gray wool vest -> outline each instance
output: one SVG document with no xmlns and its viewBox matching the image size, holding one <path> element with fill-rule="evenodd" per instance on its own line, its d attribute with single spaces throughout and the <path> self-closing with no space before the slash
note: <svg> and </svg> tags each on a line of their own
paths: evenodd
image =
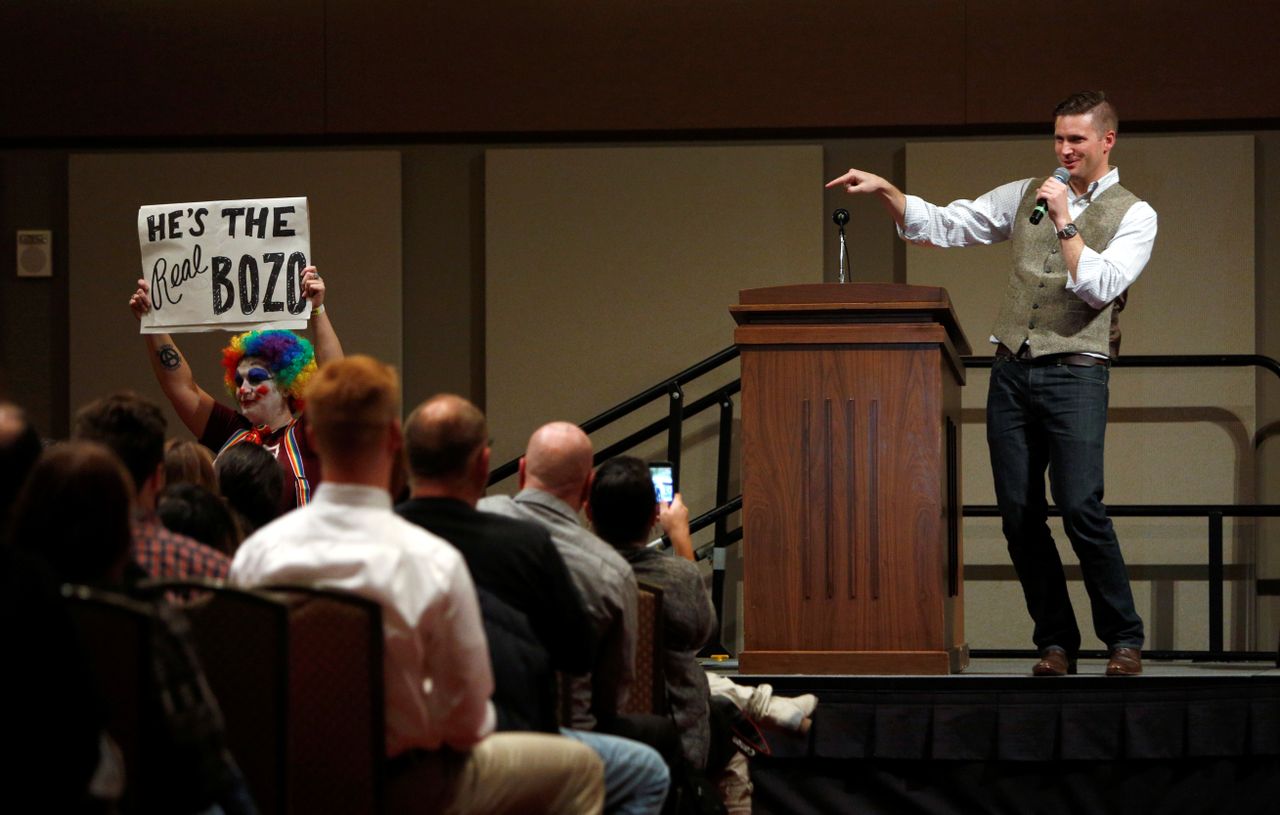
<svg viewBox="0 0 1280 815">
<path fill-rule="evenodd" d="M 1125 292 L 1101 309 L 1096 309 L 1066 289 L 1068 273 L 1053 224 L 1047 220 L 1036 226 L 1029 225 L 1029 216 L 1035 205 L 1035 192 L 1044 180 L 1032 180 L 1018 208 L 1011 237 L 1013 252 L 1013 266 L 1004 300 L 992 333 L 1003 345 L 1015 352 L 1026 342 L 1032 357 L 1054 354 L 1087 352 L 1115 357 L 1119 347 L 1118 312 L 1124 308 Z M 1140 199 L 1117 183 L 1099 194 L 1074 222 L 1087 247 L 1102 252 L 1113 238 L 1125 213 Z"/>
</svg>

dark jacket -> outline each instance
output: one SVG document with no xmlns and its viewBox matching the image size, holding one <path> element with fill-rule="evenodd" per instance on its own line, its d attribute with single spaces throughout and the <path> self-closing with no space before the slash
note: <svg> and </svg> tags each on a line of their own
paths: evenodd
<svg viewBox="0 0 1280 815">
<path fill-rule="evenodd" d="M 548 650 L 553 669 L 570 674 L 587 674 L 594 663 L 595 649 L 590 621 L 565 564 L 546 530 L 537 524 L 479 511 L 461 501 L 445 498 L 415 498 L 396 506 L 395 511 L 407 520 L 430 531 L 452 544 L 464 557 L 474 582 L 526 617 L 538 641 Z"/>
<path fill-rule="evenodd" d="M 483 588 L 476 588 L 488 643 L 495 687 L 492 699 L 497 715 L 497 731 L 534 731 L 558 733 L 556 679 L 546 649 L 540 644 L 526 617 Z"/>
</svg>

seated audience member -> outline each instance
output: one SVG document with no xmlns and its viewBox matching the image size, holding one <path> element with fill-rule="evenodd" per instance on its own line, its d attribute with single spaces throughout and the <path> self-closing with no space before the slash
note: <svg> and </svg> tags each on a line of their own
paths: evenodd
<svg viewBox="0 0 1280 815">
<path fill-rule="evenodd" d="M 677 709 L 677 698 L 693 699 L 697 703 L 710 696 L 723 696 L 759 725 L 793 731 L 807 728 L 818 698 L 809 693 L 796 698 L 773 696 L 771 685 L 741 686 L 722 676 L 702 670 L 692 658 L 705 642 L 697 621 L 704 607 L 709 616 L 707 637 L 714 628 L 714 611 L 696 566 L 687 508 L 677 492 L 670 505 L 659 503 L 645 464 L 634 458 L 618 458 L 602 464 L 593 483 L 591 503 L 586 507 L 599 533 L 611 541 L 624 541 L 638 534 L 635 546 L 619 545 L 641 580 L 663 588 L 664 634 L 673 631 L 692 649 L 673 654 L 670 639 L 665 643 L 669 651 L 666 668 L 673 713 L 684 737 L 687 758 L 696 749 Z M 752 788 L 745 756 L 729 745 L 729 754 L 721 756 L 721 764 L 706 769 L 717 785 L 729 813 L 750 813 Z M 672 556 L 645 545 L 655 519 L 672 541 Z M 676 602 L 691 612 L 675 622 L 668 615 L 667 603 Z M 674 675 L 687 689 L 679 693 L 671 690 Z M 701 748 L 704 761 L 711 734 L 708 722 L 706 739 Z M 596 505 L 596 482 L 601 484 L 600 505 Z M 677 590 L 675 597 L 668 596 L 669 586 Z M 703 686 L 708 686 L 708 697 L 703 697 Z M 650 504 L 647 514 L 640 510 Z"/>
<path fill-rule="evenodd" d="M 526 615 L 558 671 L 581 675 L 590 670 L 592 655 L 590 628 L 568 570 L 546 531 L 538 526 L 475 510 L 475 504 L 483 494 L 488 476 L 487 426 L 483 414 L 465 398 L 445 394 L 424 402 L 409 416 L 405 442 L 410 473 L 411 498 L 394 509 L 401 517 L 443 538 L 462 554 L 475 583 Z"/>
<path fill-rule="evenodd" d="M 550 657 L 533 630 L 526 616 L 481 587 L 476 585 L 476 590 L 495 683 L 491 698 L 496 714 L 495 731 L 531 731 L 559 734 L 556 674 L 550 663 Z"/>
<path fill-rule="evenodd" d="M 43 454 L 31 472 L 14 508 L 10 532 L 13 543 L 44 560 L 61 582 L 113 587 L 124 584 L 132 539 L 132 509 L 135 495 L 131 479 L 116 455 L 106 446 L 97 442 L 79 441 L 56 444 Z"/>
<path fill-rule="evenodd" d="M 209 449 L 194 441 L 170 438 L 166 441 L 164 453 L 166 484 L 171 485 L 187 483 L 198 485 L 215 494 L 219 493 L 214 467 L 214 458 Z"/>
<path fill-rule="evenodd" d="M 572 678 L 572 727 L 592 731 L 600 722 L 608 733 L 621 706 L 625 704 L 634 676 L 637 588 L 632 569 L 616 550 L 581 525 L 578 515 L 588 496 L 592 472 L 593 450 L 589 437 L 578 426 L 564 421 L 546 424 L 534 432 L 519 463 L 519 493 L 513 497 L 491 496 L 479 500 L 478 509 L 534 522 L 546 529 L 565 563 L 578 593 L 582 597 L 597 645 L 596 656 L 589 676 Z"/>
<path fill-rule="evenodd" d="M 39 457 L 42 449 L 42 442 L 34 427 L 27 421 L 24 411 L 17 405 L 7 402 L 0 402 L 0 531 L 4 526 L 9 511 L 29 472 Z"/>
<path fill-rule="evenodd" d="M 751 815 L 753 789 L 746 755 L 735 747 L 732 736 L 734 728 L 733 717 L 727 712 L 736 707 L 746 719 L 766 728 L 793 731 L 807 731 L 818 700 L 813 694 L 791 697 L 775 696 L 771 685 L 764 683 L 753 686 L 739 685 L 723 675 L 705 670 L 712 702 L 711 731 L 711 749 L 708 755 L 707 774 L 715 783 L 729 815 Z M 670 504 L 659 503 L 658 522 L 670 539 L 674 555 L 691 563 L 696 563 L 689 527 L 688 510 L 677 492 Z"/>
<path fill-rule="evenodd" d="M 102 734 L 106 718 L 91 668 L 48 556 L 66 550 L 62 537 L 83 537 L 87 526 L 95 537 L 98 549 L 126 558 L 130 541 L 130 506 L 132 495 L 118 463 L 105 449 L 99 455 L 113 478 L 99 479 L 91 471 L 83 474 L 88 491 L 74 498 L 94 502 L 89 514 L 68 512 L 77 506 L 40 506 L 42 495 L 50 491 L 45 474 L 33 493 L 20 489 L 40 455 L 39 439 L 35 438 L 34 455 L 18 455 L 6 418 L 20 421 L 23 431 L 29 428 L 18 413 L 3 415 L 10 405 L 0 406 L 0 477 L 19 476 L 10 501 L 16 511 L 12 523 L 0 524 L 0 624 L 9 658 L 23 669 L 0 671 L 0 698 L 6 699 L 5 736 L 22 747 L 6 758 L 8 777 L 22 782 L 6 784 L 6 802 L 20 811 L 90 811 L 94 796 L 90 782 L 99 763 L 112 754 Z M 54 523 L 71 521 L 81 527 L 80 536 L 66 536 Z M 115 800 L 124 791 L 118 787 L 107 796 Z M 112 559 L 90 557 L 90 561 L 111 563 Z"/>
<path fill-rule="evenodd" d="M 102 733 L 106 719 L 89 661 L 49 565 L 16 546 L 4 544 L 0 546 L 0 635 L 3 639 L 7 665 L 0 675 L 4 737 L 17 748 L 5 758 L 5 809 L 14 812 L 73 812 L 100 811 L 92 806 L 94 798 L 118 799 L 123 792 L 122 785 L 95 791 L 90 787 L 96 768 L 111 751 Z"/>
<path fill-rule="evenodd" d="M 228 448 L 216 460 L 215 469 L 220 493 L 226 501 L 239 525 L 241 538 L 247 538 L 257 529 L 281 515 L 284 473 L 277 458 L 261 446 L 250 444 L 242 444 Z"/>
<path fill-rule="evenodd" d="M 637 586 L 630 564 L 612 547 L 582 525 L 579 516 L 589 494 L 594 455 L 590 438 L 578 426 L 568 422 L 551 422 L 535 430 L 519 463 L 519 493 L 512 497 L 498 495 L 484 498 L 476 505 L 482 510 L 534 522 L 548 530 L 569 571 L 586 608 L 598 648 L 590 676 L 567 677 L 571 699 L 570 720 L 575 729 L 600 731 L 639 740 L 658 750 L 668 767 L 672 779 L 668 803 L 689 792 L 690 775 L 686 767 L 675 726 L 669 717 L 658 715 L 618 715 L 628 698 L 634 679 L 637 621 Z"/>
<path fill-rule="evenodd" d="M 157 499 L 157 514 L 164 526 L 171 531 L 191 538 L 229 556 L 233 555 L 242 537 L 232 512 L 220 496 L 195 483 L 173 483 L 167 485 Z"/>
<path fill-rule="evenodd" d="M 137 564 L 148 577 L 182 579 L 193 577 L 225 578 L 231 561 L 225 554 L 185 536 L 171 532 L 162 525 L 156 513 L 157 499 L 165 484 L 163 453 L 166 425 L 163 414 L 157 406 L 129 392 L 122 392 L 93 401 L 80 410 L 74 419 L 73 438 L 80 440 L 98 441 L 111 449 L 122 462 L 132 478 L 136 496 L 132 553 Z"/>
<path fill-rule="evenodd" d="M 58 581 L 118 590 L 124 588 L 133 537 L 131 521 L 132 479 L 111 449 L 93 442 L 77 441 L 54 446 L 39 460 L 14 508 L 11 538 L 16 545 L 45 561 Z M 153 745 L 156 769 L 148 788 L 135 791 L 140 811 L 186 813 L 205 812 L 216 806 L 225 814 L 257 812 L 239 771 L 225 745 L 221 715 L 190 644 L 184 616 L 163 601 L 150 602 L 156 624 L 151 632 L 152 708 L 143 719 L 159 724 L 160 745 Z M 73 705 L 83 701 L 70 694 L 59 703 Z"/>
<path fill-rule="evenodd" d="M 10 512 L 42 451 L 41 439 L 18 405 L 0 401 L 0 633 L 10 662 L 22 668 L 0 671 L 0 699 L 8 700 L 3 715 L 4 731 L 11 743 L 22 746 L 7 758 L 7 778 L 19 782 L 5 784 L 6 804 L 15 811 L 83 811 L 90 808 L 90 797 L 117 799 L 122 789 L 92 789 L 90 782 L 108 743 L 101 735 L 105 717 L 91 677 L 89 662 L 59 591 L 59 583 L 44 559 L 30 554 L 10 537 Z M 128 543 L 128 511 L 124 509 L 125 547 Z"/>
<path fill-rule="evenodd" d="M 292 584 L 353 593 L 381 604 L 386 642 L 384 662 L 388 774 L 386 798 L 389 812 L 514 813 L 599 813 L 603 799 L 603 769 L 600 759 L 586 746 L 560 736 L 540 733 L 493 733 L 495 714 L 490 698 L 493 680 L 475 589 L 462 557 L 448 543 L 394 514 L 389 489 L 401 442 L 398 377 L 391 368 L 369 357 L 355 356 L 324 366 L 307 390 L 309 427 L 326 476 L 310 503 L 259 529 L 237 552 L 230 578 L 239 585 Z"/>
<path fill-rule="evenodd" d="M 169 334 L 143 334 L 154 375 L 182 422 L 207 448 L 219 453 L 242 442 L 262 445 L 280 460 L 289 484 L 282 497 L 282 511 L 306 504 L 321 477 L 320 466 L 305 431 L 302 392 L 317 366 L 343 357 L 342 347 L 324 307 L 325 286 L 314 267 L 305 268 L 302 278 L 302 293 L 312 303 L 312 327 L 315 344 L 287 330 L 254 330 L 235 335 L 222 354 L 225 387 L 240 407 L 238 413 L 215 401 L 195 380 L 193 373 Z M 140 320 L 153 307 L 148 282 L 141 279 L 129 302 L 134 315 Z"/>
<path fill-rule="evenodd" d="M 487 485 L 490 459 L 487 424 L 483 413 L 467 399 L 454 395 L 439 395 L 423 403 L 410 416 L 405 436 L 413 498 L 395 508 L 398 514 L 451 542 L 462 554 L 478 587 L 491 593 L 527 617 L 536 636 L 551 655 L 553 665 L 566 673 L 579 673 L 591 668 L 594 648 L 590 623 L 563 560 L 545 529 L 535 523 L 480 511 L 475 508 Z M 658 752 L 634 740 L 598 733 L 565 729 L 561 732 L 588 745 L 600 755 L 605 765 L 605 811 L 621 813 L 656 813 L 661 810 L 670 778 Z M 505 678 L 522 683 L 523 677 L 511 676 Z M 495 670 L 504 674 L 507 667 L 495 665 Z"/>
<path fill-rule="evenodd" d="M 705 768 L 709 743 L 709 690 L 706 675 L 697 661 L 697 653 L 714 632 L 715 613 L 698 568 L 689 560 L 648 547 L 649 533 L 659 518 L 659 505 L 647 464 L 633 457 L 617 457 L 604 462 L 594 473 L 587 510 L 597 535 L 616 548 L 631 565 L 638 581 L 656 585 L 662 589 L 663 636 L 666 651 L 665 672 L 669 700 L 685 758 L 694 768 Z M 674 540 L 681 531 L 668 529 Z M 688 532 L 686 512 L 684 534 Z"/>
</svg>

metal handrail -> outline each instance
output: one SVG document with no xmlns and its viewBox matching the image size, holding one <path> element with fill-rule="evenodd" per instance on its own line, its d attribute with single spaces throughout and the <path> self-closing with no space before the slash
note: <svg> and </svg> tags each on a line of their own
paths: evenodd
<svg viewBox="0 0 1280 815">
<path fill-rule="evenodd" d="M 579 425 L 588 435 L 647 406 L 663 396 L 679 401 L 683 398 L 682 387 L 708 373 L 737 358 L 741 352 L 736 345 L 722 350 L 667 379 L 583 422 Z M 659 420 L 595 455 L 596 464 L 644 441 L 671 427 L 672 419 L 670 415 L 665 419 Z M 492 485 L 516 473 L 518 469 L 519 456 L 491 470 L 488 484 Z M 716 402 L 705 396 L 686 409 L 681 408 L 680 419 L 687 418 Z M 736 393 L 740 387 L 740 380 L 736 380 L 725 387 L 733 389 L 728 393 Z M 679 453 L 670 459 L 676 462 Z M 620 446 L 627 441 L 631 443 L 624 447 Z M 672 446 L 670 439 L 668 449 Z"/>
<path fill-rule="evenodd" d="M 1164 505 L 1141 504 L 1137 505 L 1107 505 L 1107 512 L 1109 517 L 1204 517 L 1208 522 L 1208 554 L 1207 561 L 1209 592 L 1209 648 L 1206 654 L 1218 658 L 1223 658 L 1224 598 L 1225 575 L 1223 522 L 1226 517 L 1280 517 L 1280 505 L 1258 504 L 1186 504 Z M 998 507 L 991 505 L 964 505 L 963 517 L 1000 517 Z M 1048 511 L 1049 516 L 1061 517 L 1061 509 L 1050 504 Z M 1261 657 L 1271 652 L 1241 652 Z"/>
<path fill-rule="evenodd" d="M 726 519 L 742 509 L 742 496 L 727 497 L 733 397 L 740 392 L 740 378 L 685 406 L 682 387 L 740 356 L 738 346 L 731 346 L 579 425 L 589 434 L 666 396 L 670 399 L 669 414 L 596 453 L 595 463 L 619 454 L 664 432 L 668 431 L 668 459 L 679 463 L 682 421 L 718 404 L 721 410 L 720 453 L 717 470 L 717 507 L 691 520 L 691 534 L 715 524 L 714 541 L 695 550 L 697 560 L 713 558 L 713 600 L 719 625 L 723 623 L 724 549 L 743 538 L 743 527 L 728 529 Z M 1280 505 L 1254 504 L 1194 504 L 1142 505 L 1108 505 L 1108 514 L 1114 517 L 1205 517 L 1209 523 L 1208 579 L 1209 584 L 1210 644 L 1209 651 L 1149 651 L 1151 658 L 1188 659 L 1210 658 L 1232 660 L 1272 658 L 1273 651 L 1225 651 L 1223 646 L 1224 600 L 1223 518 L 1230 517 L 1280 517 Z M 1260 367 L 1280 377 L 1280 361 L 1268 356 L 1253 354 L 1200 354 L 1196 355 L 1134 355 L 1115 357 L 1111 366 L 1128 368 L 1221 367 Z M 963 505 L 962 517 L 999 517 L 998 508 L 992 505 Z M 971 649 L 974 656 L 1016 657 L 1035 654 L 1024 649 Z M 518 457 L 491 471 L 490 485 L 517 472 Z M 960 357 L 965 367 L 990 368 L 994 357 L 973 355 Z M 731 652 L 720 643 L 720 630 L 702 654 Z M 1048 514 L 1056 516 L 1061 512 L 1051 504 Z"/>
<path fill-rule="evenodd" d="M 1197 355 L 1140 355 L 1118 356 L 1112 360 L 1112 367 L 1141 367 L 1160 368 L 1183 367 L 1259 367 L 1269 370 L 1280 379 L 1280 361 L 1268 356 L 1253 354 L 1201 354 Z M 978 368 L 990 368 L 994 357 L 985 355 L 979 356 L 961 356 L 962 363 L 967 367 Z"/>
</svg>

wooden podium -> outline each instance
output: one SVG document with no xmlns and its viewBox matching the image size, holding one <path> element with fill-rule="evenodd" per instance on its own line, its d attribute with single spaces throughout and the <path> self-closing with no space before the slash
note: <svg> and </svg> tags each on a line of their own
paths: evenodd
<svg viewBox="0 0 1280 815">
<path fill-rule="evenodd" d="M 963 635 L 961 515 L 959 476 L 960 389 L 965 374 L 960 355 L 970 353 L 945 289 L 893 284 L 804 284 L 745 290 L 730 311 L 738 324 L 734 340 L 741 348 L 745 641 L 739 664 L 742 674 L 942 674 L 964 670 L 969 660 Z"/>
</svg>

